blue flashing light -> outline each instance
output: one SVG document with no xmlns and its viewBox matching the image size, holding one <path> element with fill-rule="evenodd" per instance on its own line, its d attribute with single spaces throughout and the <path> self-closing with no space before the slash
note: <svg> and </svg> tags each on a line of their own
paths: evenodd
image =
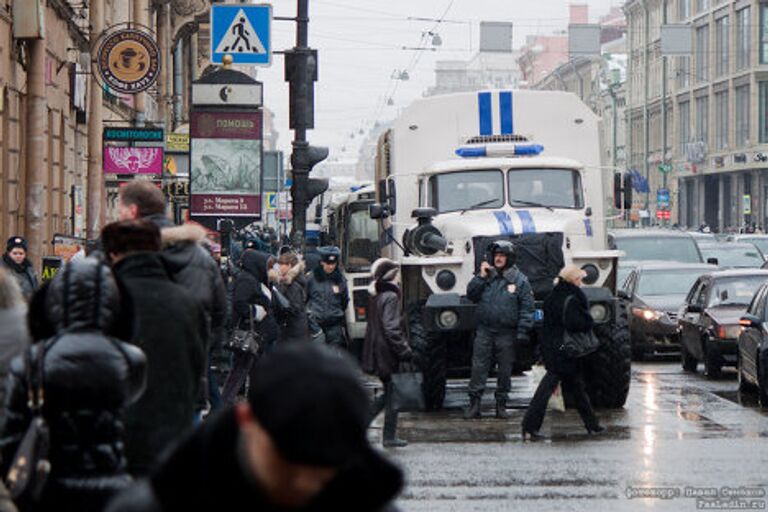
<svg viewBox="0 0 768 512">
<path fill-rule="evenodd" d="M 519 144 L 515 146 L 515 155 L 526 156 L 534 155 L 538 155 L 542 153 L 544 149 L 543 145 L 537 144 Z"/>
<path fill-rule="evenodd" d="M 482 157 L 486 156 L 486 146 L 475 146 L 473 147 L 462 147 L 458 148 L 455 152 L 457 156 L 464 158 L 475 157 Z"/>
</svg>

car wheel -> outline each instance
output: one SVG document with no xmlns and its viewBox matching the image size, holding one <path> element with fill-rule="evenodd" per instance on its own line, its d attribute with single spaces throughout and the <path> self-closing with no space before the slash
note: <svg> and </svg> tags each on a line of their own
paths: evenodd
<svg viewBox="0 0 768 512">
<path fill-rule="evenodd" d="M 689 352 L 684 342 L 681 341 L 681 357 L 683 370 L 687 372 L 695 373 L 697 370 L 698 362 L 694 356 Z"/>
<path fill-rule="evenodd" d="M 738 386 L 739 392 L 744 393 L 750 393 L 754 391 L 754 387 L 745 377 L 743 373 L 742 364 L 742 359 L 740 353 L 737 357 L 737 372 Z"/>
<path fill-rule="evenodd" d="M 763 375 L 763 370 L 759 364 L 756 369 L 758 384 L 757 388 L 759 400 L 762 407 L 768 407 L 768 380 L 767 382 L 764 373 Z"/>
</svg>

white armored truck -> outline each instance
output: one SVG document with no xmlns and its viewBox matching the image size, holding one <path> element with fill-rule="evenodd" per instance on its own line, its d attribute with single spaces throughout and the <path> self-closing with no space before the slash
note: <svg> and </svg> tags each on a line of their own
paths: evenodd
<svg viewBox="0 0 768 512">
<path fill-rule="evenodd" d="M 475 306 L 465 298 L 467 284 L 487 256 L 488 245 L 503 238 L 517 244 L 518 266 L 531 281 L 537 303 L 536 324 L 529 346 L 516 346 L 517 370 L 528 369 L 535 358 L 542 317 L 541 303 L 553 286 L 553 281 L 564 264 L 575 263 L 588 274 L 584 281 L 601 348 L 588 358 L 586 375 L 588 394 L 597 407 L 622 407 L 626 401 L 630 377 L 630 350 L 626 306 L 616 298 L 616 271 L 619 252 L 607 249 L 605 207 L 608 202 L 607 185 L 614 173 L 601 167 L 598 117 L 570 92 L 527 91 L 492 91 L 435 96 L 413 102 L 379 140 L 376 170 L 376 201 L 369 213 L 379 221 L 381 254 L 401 263 L 410 339 L 425 379 L 424 390 L 429 408 L 441 408 L 448 376 L 467 375 L 471 364 L 471 344 L 475 327 Z"/>
</svg>

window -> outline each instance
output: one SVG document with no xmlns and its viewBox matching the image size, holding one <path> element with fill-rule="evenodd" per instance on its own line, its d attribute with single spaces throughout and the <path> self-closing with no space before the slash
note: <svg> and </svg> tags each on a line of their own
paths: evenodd
<svg viewBox="0 0 768 512">
<path fill-rule="evenodd" d="M 696 141 L 702 141 L 706 144 L 708 144 L 709 129 L 709 104 L 707 95 L 696 99 L 696 130 L 695 137 Z"/>
<path fill-rule="evenodd" d="M 344 264 L 347 270 L 358 271 L 369 269 L 373 262 L 380 257 L 378 226 L 377 221 L 370 218 L 366 203 L 360 204 L 354 204 L 355 208 L 350 211 L 345 228 L 345 234 L 347 241 L 345 253 Z M 364 206 L 363 210 L 358 208 Z"/>
<path fill-rule="evenodd" d="M 719 150 L 726 149 L 728 146 L 728 137 L 729 111 L 728 104 L 729 96 L 727 90 L 715 94 L 715 148 Z"/>
<path fill-rule="evenodd" d="M 751 53 L 750 16 L 751 10 L 749 6 L 736 12 L 736 69 L 743 69 L 750 66 Z"/>
<path fill-rule="evenodd" d="M 709 6 L 709 1 L 707 0 L 696 0 L 696 10 L 697 14 L 702 13 L 702 12 L 707 10 Z"/>
<path fill-rule="evenodd" d="M 748 84 L 735 88 L 735 147 L 741 147 L 748 145 L 750 126 L 750 87 Z"/>
<path fill-rule="evenodd" d="M 760 143 L 768 143 L 768 82 L 759 82 L 759 140 Z"/>
<path fill-rule="evenodd" d="M 579 171 L 567 169 L 511 169 L 508 173 L 510 203 L 512 207 L 541 205 L 559 208 L 583 208 L 583 196 Z"/>
<path fill-rule="evenodd" d="M 760 24 L 759 28 L 760 32 L 759 36 L 760 52 L 760 63 L 764 64 L 768 63 L 768 4 L 764 3 L 760 3 Z"/>
<path fill-rule="evenodd" d="M 696 78 L 697 82 L 700 82 L 709 80 L 709 25 L 704 25 L 696 29 Z"/>
<path fill-rule="evenodd" d="M 718 77 L 729 73 L 729 16 L 725 16 L 715 21 L 716 51 L 716 67 L 715 69 Z"/>
<path fill-rule="evenodd" d="M 466 209 L 489 208 L 498 208 L 503 205 L 504 197 L 504 189 L 503 176 L 501 170 L 473 170 L 440 174 L 430 177 L 428 191 L 428 205 L 436 209 L 441 213 Z"/>
<path fill-rule="evenodd" d="M 690 0 L 678 0 L 678 21 L 684 21 L 690 17 Z"/>
<path fill-rule="evenodd" d="M 677 86 L 680 88 L 685 88 L 690 86 L 691 68 L 691 57 L 689 56 L 677 57 L 677 67 L 676 72 Z"/>
<path fill-rule="evenodd" d="M 690 142 L 690 102 L 688 101 L 678 103 L 679 120 L 678 133 L 680 154 L 685 155 L 686 144 Z"/>
</svg>

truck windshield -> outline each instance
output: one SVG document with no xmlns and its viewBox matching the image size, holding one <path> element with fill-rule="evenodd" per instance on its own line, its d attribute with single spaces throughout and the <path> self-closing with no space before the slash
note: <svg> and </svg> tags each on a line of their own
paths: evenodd
<svg viewBox="0 0 768 512">
<path fill-rule="evenodd" d="M 428 205 L 434 208 L 440 213 L 478 208 L 498 208 L 503 205 L 504 191 L 503 174 L 498 168 L 491 170 L 476 170 L 446 173 L 431 176 L 428 183 Z"/>
<path fill-rule="evenodd" d="M 379 247 L 378 226 L 376 221 L 370 217 L 367 208 L 355 211 L 351 211 L 348 217 L 346 229 L 346 236 L 347 240 L 346 249 L 346 261 L 344 261 L 345 266 L 348 271 L 359 271 L 368 269 L 379 256 Z"/>
<path fill-rule="evenodd" d="M 533 203 L 547 207 L 560 208 L 571 208 L 578 209 L 583 208 L 583 196 L 580 175 L 579 171 L 568 169 L 510 169 L 508 175 L 510 203 L 512 207 Z"/>
</svg>

